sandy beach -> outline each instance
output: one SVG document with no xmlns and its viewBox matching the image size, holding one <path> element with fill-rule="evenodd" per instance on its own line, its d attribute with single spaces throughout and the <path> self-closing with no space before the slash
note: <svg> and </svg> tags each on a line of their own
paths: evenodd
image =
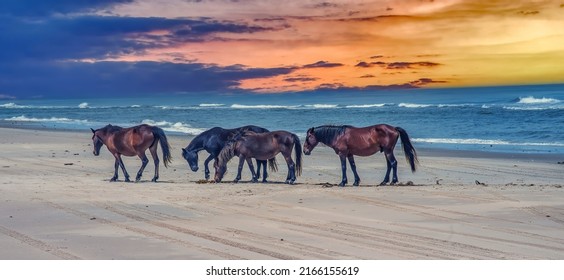
<svg viewBox="0 0 564 280">
<path fill-rule="evenodd" d="M 189 137 L 169 136 L 174 160 L 169 168 L 161 167 L 160 182 L 152 184 L 153 168 L 151 160 L 140 183 L 125 183 L 120 171 L 120 182 L 108 182 L 113 173 L 113 158 L 104 146 L 99 157 L 92 156 L 91 131 L 79 132 L 0 128 L 0 259 L 339 259 L 564 259 L 564 163 L 564 155 L 506 154 L 428 150 L 418 150 L 420 165 L 417 173 L 411 173 L 400 148 L 396 148 L 401 186 L 377 186 L 384 176 L 385 162 L 382 154 L 356 159 L 362 186 L 342 188 L 325 183 L 337 184 L 340 180 L 339 160 L 331 149 L 319 145 L 310 156 L 305 156 L 303 173 L 292 186 L 283 184 L 287 170 L 282 156 L 278 157 L 279 171 L 271 174 L 269 184 L 249 184 L 250 174 L 245 166 L 242 182 L 233 184 L 236 160 L 231 161 L 223 184 L 198 184 L 203 177 L 203 154 L 200 155 L 200 170 L 196 173 L 190 171 L 180 152 L 190 141 Z M 135 174 L 141 163 L 138 158 L 123 157 L 129 174 Z M 353 176 L 349 169 L 349 183 Z"/>
</svg>

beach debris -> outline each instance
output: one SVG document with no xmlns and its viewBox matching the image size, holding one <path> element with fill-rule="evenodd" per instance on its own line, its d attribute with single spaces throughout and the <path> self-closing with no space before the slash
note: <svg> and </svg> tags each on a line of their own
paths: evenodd
<svg viewBox="0 0 564 280">
<path fill-rule="evenodd" d="M 94 217 L 90 218 L 90 220 L 97 220 L 95 219 L 97 218 Z"/>
<path fill-rule="evenodd" d="M 442 181 L 442 179 L 437 179 L 436 181 L 436 185 L 440 185 L 440 181 Z"/>
<path fill-rule="evenodd" d="M 402 182 L 398 183 L 398 186 L 414 186 L 414 183 L 412 181 L 408 181 L 405 183 Z"/>
<path fill-rule="evenodd" d="M 317 184 L 320 185 L 321 185 L 322 188 L 330 188 L 334 186 L 335 185 L 328 182 L 324 182 L 326 183 Z"/>
<path fill-rule="evenodd" d="M 73 165 L 75 163 L 64 163 L 64 165 Z"/>
<path fill-rule="evenodd" d="M 210 181 L 203 179 L 201 179 L 195 182 L 198 184 L 206 184 L 211 183 L 214 181 Z"/>
<path fill-rule="evenodd" d="M 75 153 L 72 155 L 76 155 L 74 156 L 79 155 L 79 153 Z"/>
<path fill-rule="evenodd" d="M 3 168 L 9 168 L 11 166 L 3 166 Z"/>
<path fill-rule="evenodd" d="M 475 184 L 478 185 L 486 186 L 488 185 L 484 183 L 477 180 L 475 180 Z"/>
</svg>

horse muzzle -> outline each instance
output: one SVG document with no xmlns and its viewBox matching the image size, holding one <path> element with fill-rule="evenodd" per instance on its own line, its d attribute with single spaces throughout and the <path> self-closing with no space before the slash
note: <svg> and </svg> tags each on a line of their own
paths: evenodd
<svg viewBox="0 0 564 280">
<path fill-rule="evenodd" d="M 304 150 L 304 154 L 306 155 L 310 155 L 311 154 L 311 150 Z"/>
<path fill-rule="evenodd" d="M 93 151 L 94 156 L 99 156 L 99 152 Z"/>
<path fill-rule="evenodd" d="M 197 166 L 190 166 L 190 167 L 193 172 L 197 172 L 199 169 L 199 167 Z"/>
</svg>

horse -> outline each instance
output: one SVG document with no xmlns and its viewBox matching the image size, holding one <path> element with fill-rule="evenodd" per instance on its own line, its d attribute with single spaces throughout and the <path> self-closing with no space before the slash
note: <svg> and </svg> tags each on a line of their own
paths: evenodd
<svg viewBox="0 0 564 280">
<path fill-rule="evenodd" d="M 215 181 L 220 183 L 227 169 L 227 162 L 235 156 L 239 157 L 238 173 L 234 181 L 236 184 L 241 178 L 241 173 L 244 162 L 247 161 L 253 177 L 252 181 L 256 183 L 257 177 L 252 166 L 252 158 L 259 160 L 269 160 L 270 167 L 275 171 L 278 168 L 271 161 L 277 154 L 282 153 L 286 161 L 288 168 L 288 174 L 285 183 L 293 185 L 296 179 L 296 173 L 300 176 L 302 171 L 301 146 L 300 141 L 297 135 L 286 131 L 272 131 L 274 132 L 259 133 L 247 132 L 241 137 L 236 137 L 227 143 L 220 153 L 217 160 L 214 165 L 215 169 Z M 295 149 L 295 164 L 291 157 L 292 149 Z"/>
<path fill-rule="evenodd" d="M 342 180 L 338 186 L 344 187 L 347 183 L 346 166 L 347 157 L 355 178 L 353 186 L 358 186 L 360 182 L 360 178 L 356 170 L 356 165 L 354 161 L 354 155 L 363 156 L 370 156 L 378 152 L 384 152 L 387 164 L 387 169 L 385 177 L 380 185 L 386 185 L 389 181 L 390 170 L 394 170 L 391 185 L 395 185 L 398 181 L 397 174 L 397 162 L 393 152 L 398 139 L 401 138 L 403 148 L 406 159 L 410 165 L 412 173 L 416 171 L 417 155 L 406 131 L 399 127 L 395 127 L 385 124 L 379 124 L 366 127 L 358 128 L 348 125 L 338 126 L 328 125 L 310 128 L 307 132 L 306 138 L 303 149 L 305 155 L 310 155 L 316 145 L 320 142 L 334 149 L 335 153 L 339 156 L 341 162 L 342 176 Z"/>
<path fill-rule="evenodd" d="M 155 167 L 155 173 L 152 182 L 156 182 L 159 177 L 159 159 L 157 153 L 157 144 L 160 142 L 163 155 L 163 163 L 166 168 L 171 161 L 170 147 L 166 136 L 164 132 L 161 128 L 144 124 L 128 128 L 124 128 L 110 124 L 102 128 L 95 130 L 91 128 L 93 134 L 92 138 L 94 147 L 93 154 L 97 157 L 100 153 L 100 149 L 104 144 L 115 158 L 115 166 L 114 175 L 110 180 L 112 183 L 118 179 L 118 166 L 120 166 L 124 174 L 125 182 L 130 182 L 129 177 L 120 155 L 129 156 L 137 156 L 142 160 L 142 165 L 137 174 L 135 182 L 137 182 L 141 179 L 142 173 L 149 161 L 144 152 L 149 149 L 153 159 Z"/>
<path fill-rule="evenodd" d="M 190 168 L 193 172 L 198 171 L 198 152 L 205 149 L 210 155 L 205 159 L 204 164 L 205 179 L 208 180 L 210 176 L 210 171 L 208 165 L 212 159 L 216 159 L 228 140 L 238 133 L 249 131 L 259 133 L 270 132 L 267 129 L 252 125 L 249 125 L 232 129 L 226 129 L 219 127 L 212 128 L 200 134 L 193 139 L 186 148 L 182 148 L 182 156 L 187 161 Z M 266 161 L 257 160 L 257 177 L 260 177 L 260 172 L 261 164 L 263 167 L 263 182 L 267 182 L 266 180 L 268 175 L 266 168 Z"/>
</svg>

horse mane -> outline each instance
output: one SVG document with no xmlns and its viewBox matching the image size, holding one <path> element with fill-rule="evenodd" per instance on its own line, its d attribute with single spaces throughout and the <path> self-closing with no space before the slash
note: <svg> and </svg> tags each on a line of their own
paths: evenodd
<svg viewBox="0 0 564 280">
<path fill-rule="evenodd" d="M 217 158 L 218 158 L 217 162 L 218 166 L 223 166 L 227 164 L 227 162 L 235 156 L 235 151 L 237 140 L 229 140 L 219 154 Z"/>
<path fill-rule="evenodd" d="M 315 126 L 314 131 L 315 136 L 319 142 L 321 142 L 325 144 L 331 144 L 336 137 L 344 133 L 347 128 L 352 127 L 348 125 L 343 125 L 339 126 L 335 125 L 325 125 L 323 126 L 316 127 Z"/>
<path fill-rule="evenodd" d="M 119 131 L 123 129 L 123 128 L 119 126 L 116 126 L 109 124 L 104 127 L 98 130 L 103 131 L 109 133 Z"/>
</svg>

